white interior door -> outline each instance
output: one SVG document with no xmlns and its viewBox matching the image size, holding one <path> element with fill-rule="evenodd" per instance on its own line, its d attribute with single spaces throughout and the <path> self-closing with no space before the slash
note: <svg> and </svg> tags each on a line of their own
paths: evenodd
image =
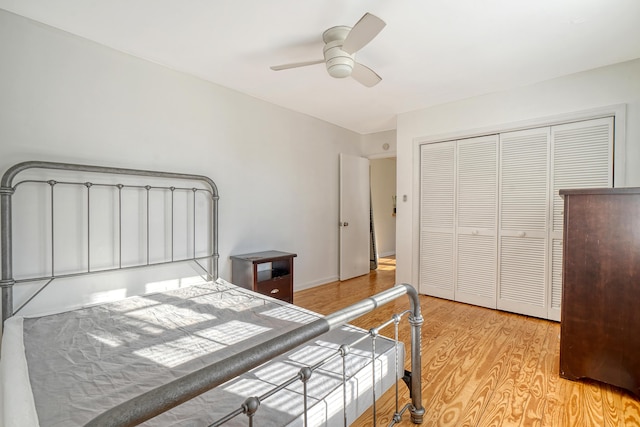
<svg viewBox="0 0 640 427">
<path fill-rule="evenodd" d="M 455 267 L 455 205 L 456 145 L 455 141 L 428 144 L 421 146 L 421 189 L 420 224 L 420 270 L 419 291 L 424 294 L 443 298 L 454 299 Z"/>
<path fill-rule="evenodd" d="M 546 255 L 547 251 L 548 181 L 548 168 L 550 128 L 539 128 L 500 134 L 500 208 L 498 290 L 497 308 L 503 310 L 544 318 L 547 318 Z"/>
<path fill-rule="evenodd" d="M 340 242 L 340 256 L 339 275 L 341 281 L 368 273 L 370 264 L 370 204 L 369 159 L 345 154 L 340 154 L 340 212 L 339 216 Z"/>
<path fill-rule="evenodd" d="M 456 242 L 457 246 L 455 294 L 455 300 L 496 309 L 497 253 L 497 189 L 498 135 L 491 135 L 457 141 L 456 210 Z"/>
<path fill-rule="evenodd" d="M 550 301 L 548 319 L 560 321 L 562 289 L 562 262 L 564 207 L 564 200 L 559 195 L 559 189 L 600 188 L 613 187 L 613 117 L 604 118 L 553 126 L 551 130 L 551 178 L 552 186 L 551 191 L 549 239 L 551 245 L 550 278 Z"/>
</svg>

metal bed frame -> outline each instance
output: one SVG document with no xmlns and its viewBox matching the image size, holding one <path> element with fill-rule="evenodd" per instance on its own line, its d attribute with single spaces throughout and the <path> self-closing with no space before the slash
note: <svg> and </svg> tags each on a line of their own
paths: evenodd
<svg viewBox="0 0 640 427">
<path fill-rule="evenodd" d="M 177 173 L 38 161 L 29 161 L 17 164 L 7 170 L 0 181 L 0 248 L 2 252 L 0 290 L 2 301 L 2 323 L 25 306 L 55 279 L 187 261 L 195 262 L 212 279 L 218 278 L 218 191 L 214 182 L 206 176 Z M 418 295 L 413 286 L 402 284 L 258 345 L 138 396 L 100 415 L 86 425 L 91 426 L 132 426 L 143 422 L 199 395 L 304 343 L 357 318 L 403 295 L 410 298 L 410 310 L 394 315 L 391 320 L 369 331 L 374 349 L 379 330 L 395 322 L 396 328 L 402 316 L 407 314 L 411 329 L 411 372 L 406 371 L 404 379 L 409 388 L 411 401 L 399 412 L 397 400 L 398 393 L 396 384 L 396 410 L 391 424 L 399 423 L 403 413 L 408 409 L 413 423 L 421 425 L 424 415 L 421 386 L 421 326 L 423 322 Z M 144 262 L 122 266 L 122 237 L 119 238 L 119 260 L 116 267 L 96 270 L 91 269 L 90 193 L 93 186 L 116 187 L 119 197 L 123 188 L 133 187 L 147 192 L 146 216 L 147 232 L 146 236 L 147 256 Z M 171 194 L 171 209 L 173 213 L 173 194 L 177 191 L 191 191 L 194 195 L 194 217 L 195 213 L 195 193 L 204 191 L 211 199 L 210 232 L 210 253 L 205 256 L 196 256 L 195 243 L 196 227 L 194 218 L 193 235 L 194 245 L 192 256 L 174 260 L 173 241 L 170 258 L 157 262 L 151 262 L 149 256 L 150 237 L 149 232 L 149 190 L 163 190 Z M 27 182 L 49 186 L 51 195 L 51 274 L 40 277 L 15 280 L 13 270 L 12 197 L 18 186 Z M 54 250 L 54 190 L 57 184 L 80 185 L 87 188 L 87 267 L 85 271 L 56 274 Z M 20 173 L 30 169 L 37 169 L 148 177 L 201 183 L 205 188 L 162 186 L 137 186 L 88 182 L 44 180 L 25 180 L 14 184 L 14 180 Z M 301 380 L 304 385 L 318 365 L 310 368 L 303 368 L 297 376 L 267 395 L 249 399 L 217 425 L 241 413 L 247 414 L 252 425 L 252 416 L 262 400 L 296 380 Z M 46 282 L 15 311 L 13 305 L 13 286 L 19 282 L 45 281 Z M 349 350 L 349 345 L 343 345 L 334 357 L 345 356 Z M 210 260 L 209 269 L 199 264 L 202 259 Z M 118 215 L 122 214 L 121 200 L 118 206 Z M 122 233 L 122 219 L 119 218 L 119 232 Z M 375 421 L 375 390 L 374 386 L 374 417 Z M 172 212 L 171 227 L 173 236 L 173 216 Z"/>
</svg>

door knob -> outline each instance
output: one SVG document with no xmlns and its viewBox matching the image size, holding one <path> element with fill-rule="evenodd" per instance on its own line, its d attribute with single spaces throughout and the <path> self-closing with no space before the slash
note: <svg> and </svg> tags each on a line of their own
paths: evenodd
<svg viewBox="0 0 640 427">
<path fill-rule="evenodd" d="M 349 224 L 348 222 L 344 222 L 343 224 L 346 228 Z"/>
</svg>

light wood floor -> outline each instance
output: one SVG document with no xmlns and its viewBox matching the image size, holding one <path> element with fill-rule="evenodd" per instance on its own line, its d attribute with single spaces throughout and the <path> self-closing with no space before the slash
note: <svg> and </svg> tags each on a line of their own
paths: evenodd
<svg viewBox="0 0 640 427">
<path fill-rule="evenodd" d="M 560 323 L 477 307 L 421 295 L 421 309 L 425 320 L 422 330 L 422 356 L 423 398 L 426 411 L 423 426 L 546 426 L 554 427 L 575 426 L 640 426 L 640 399 L 625 391 L 607 385 L 589 381 L 573 382 L 558 377 Z M 342 282 L 337 282 L 294 293 L 294 303 L 320 313 L 327 314 L 392 286 L 395 279 L 395 259 L 381 259 L 380 268 L 368 275 Z M 401 298 L 352 323 L 368 329 L 380 321 L 389 319 L 392 314 L 408 308 L 408 298 Z M 378 400 L 378 425 L 387 426 L 396 403 L 393 388 Z M 356 421 L 355 426 L 372 426 L 372 414 L 366 413 Z M 409 327 L 402 326 L 401 337 L 409 349 Z M 400 426 L 413 426 L 406 413 Z M 403 404 L 408 401 L 408 391 L 402 384 Z M 385 334 L 391 336 L 391 328 Z"/>
</svg>

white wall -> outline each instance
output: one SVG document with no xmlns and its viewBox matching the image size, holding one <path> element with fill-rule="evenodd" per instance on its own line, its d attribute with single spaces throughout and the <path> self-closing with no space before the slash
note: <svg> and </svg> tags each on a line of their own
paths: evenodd
<svg viewBox="0 0 640 427">
<path fill-rule="evenodd" d="M 221 277 L 230 279 L 230 254 L 273 249 L 295 252 L 295 287 L 300 288 L 336 280 L 338 272 L 338 153 L 361 154 L 361 136 L 355 133 L 102 46 L 0 10 L 0 170 L 4 171 L 12 164 L 27 160 L 46 160 L 181 172 L 207 175 L 217 183 L 220 193 L 220 256 Z"/>
<path fill-rule="evenodd" d="M 398 182 L 397 242 L 396 246 L 397 268 L 396 278 L 398 282 L 418 283 L 418 238 L 419 234 L 418 217 L 418 146 L 420 141 L 453 138 L 473 134 L 493 132 L 527 123 L 537 123 L 563 116 L 572 116 L 577 112 L 598 109 L 607 109 L 611 105 L 626 104 L 626 116 L 616 123 L 616 185 L 640 186 L 640 59 L 559 78 L 533 85 L 497 93 L 489 94 L 399 115 L 397 132 Z M 404 195 L 408 196 L 406 202 L 400 201 Z M 621 157 L 627 159 L 623 165 L 620 161 Z"/>
<path fill-rule="evenodd" d="M 393 212 L 393 197 L 396 191 L 396 158 L 383 158 L 381 159 L 372 159 L 370 162 L 371 191 L 376 243 L 378 254 L 383 257 L 395 254 L 396 234 L 396 225 L 395 216 Z"/>
<path fill-rule="evenodd" d="M 395 157 L 397 150 L 397 142 L 396 130 L 387 131 L 363 135 L 361 136 L 362 144 L 363 156 L 371 159 L 380 158 Z M 385 149 L 386 143 L 389 146 Z"/>
</svg>

